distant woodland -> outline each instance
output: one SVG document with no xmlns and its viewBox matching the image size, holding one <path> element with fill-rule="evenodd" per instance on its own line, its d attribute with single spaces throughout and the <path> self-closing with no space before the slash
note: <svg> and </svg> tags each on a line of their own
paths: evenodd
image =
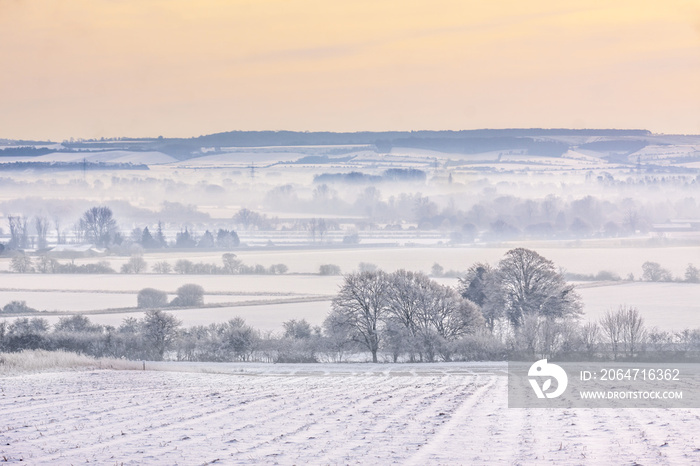
<svg viewBox="0 0 700 466">
<path fill-rule="evenodd" d="M 392 147 L 405 147 L 466 154 L 493 151 L 523 151 L 527 153 L 555 157 L 561 155 L 571 148 L 568 143 L 550 139 L 557 136 L 603 137 L 611 140 L 603 142 L 617 150 L 628 150 L 632 152 L 646 145 L 645 139 L 652 134 L 645 130 L 611 130 L 539 129 L 484 129 L 480 130 L 446 131 L 407 131 L 342 133 L 330 132 L 257 131 L 232 131 L 190 138 L 121 138 L 114 140 L 64 141 L 62 151 L 73 152 L 97 148 L 117 150 L 142 151 L 159 151 L 180 159 L 187 159 L 204 147 L 212 147 L 217 153 L 221 148 L 240 147 L 334 145 L 372 145 L 379 152 L 389 152 Z M 27 147 L 8 148 L 0 151 L 0 156 L 7 155 L 37 156 L 46 153 L 47 149 L 30 147 L 41 143 L 33 141 L 25 143 Z"/>
</svg>

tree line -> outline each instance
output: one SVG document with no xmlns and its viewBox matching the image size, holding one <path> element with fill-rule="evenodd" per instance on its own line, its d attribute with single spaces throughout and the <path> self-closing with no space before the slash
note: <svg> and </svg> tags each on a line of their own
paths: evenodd
<svg viewBox="0 0 700 466">
<path fill-rule="evenodd" d="M 168 274 L 172 273 L 194 275 L 245 275 L 249 274 L 266 275 L 284 274 L 288 272 L 288 266 L 284 264 L 273 264 L 267 267 L 260 264 L 250 265 L 245 264 L 233 253 L 226 253 L 221 256 L 222 264 L 195 262 L 185 259 L 177 260 L 174 265 L 167 261 L 159 261 L 154 263 L 151 268 L 154 273 L 161 274 Z M 21 273 L 67 274 L 71 273 L 94 274 L 107 274 L 116 273 L 108 261 L 102 260 L 95 263 L 81 264 L 59 262 L 58 260 L 45 254 L 40 255 L 34 259 L 30 256 L 25 254 L 19 254 L 12 257 L 9 268 L 12 272 Z M 126 274 L 136 274 L 149 272 L 149 263 L 140 255 L 133 255 L 120 267 L 120 272 Z"/>
<path fill-rule="evenodd" d="M 14 352 L 26 349 L 62 350 L 99 357 L 110 357 L 137 360 L 164 360 L 222 362 L 239 361 L 276 362 L 280 363 L 364 361 L 369 353 L 367 343 L 340 329 L 330 315 L 321 327 L 313 326 L 303 319 L 283 322 L 283 332 L 264 332 L 253 328 L 238 316 L 226 322 L 184 328 L 174 314 L 158 309 L 148 309 L 142 319 L 127 318 L 117 327 L 93 324 L 88 317 L 80 315 L 63 317 L 52 327 L 45 318 L 17 318 L 12 321 L 0 321 L 0 352 Z M 543 357 L 576 360 L 665 360 L 698 361 L 700 356 L 700 329 L 669 332 L 646 328 L 642 317 L 634 308 L 623 306 L 608 312 L 597 322 L 589 322 L 582 325 L 528 318 L 519 332 L 506 339 L 499 338 L 481 327 L 451 340 L 436 350 L 435 358 L 431 359 L 425 340 L 398 339 L 396 328 L 386 328 L 378 348 L 379 361 L 405 362 L 422 360 L 416 356 L 423 352 L 423 361 L 454 361 L 528 359 Z M 21 303 L 11 303 L 6 306 L 21 307 Z"/>
<path fill-rule="evenodd" d="M 175 235 L 175 242 L 169 243 L 163 231 L 162 222 L 158 222 L 155 231 L 151 232 L 148 227 L 133 229 L 128 237 L 123 236 L 112 210 L 105 206 L 95 206 L 85 211 L 74 225 L 72 241 L 76 243 L 87 243 L 103 248 L 118 246 L 123 244 L 138 245 L 146 249 L 156 249 L 169 247 L 184 248 L 213 248 L 230 249 L 240 246 L 240 240 L 236 231 L 220 228 L 213 233 L 207 230 L 201 235 L 197 235 L 186 227 Z M 31 218 L 21 215 L 7 215 L 10 239 L 2 249 L 23 250 L 36 247 L 39 251 L 49 246 L 47 238 L 51 228 L 55 229 L 56 244 L 63 244 L 67 242 L 66 233 L 62 228 L 60 219 L 54 217 L 53 224 L 46 216 L 38 215 Z M 236 215 L 241 216 L 240 212 Z"/>
<path fill-rule="evenodd" d="M 195 285 L 182 288 L 169 304 L 165 292 L 146 288 L 139 293 L 137 304 L 146 311 L 143 319 L 126 318 L 120 327 L 94 325 L 84 316 L 62 317 L 52 330 L 44 318 L 19 318 L 12 322 L 0 321 L 0 349 L 4 351 L 27 349 L 63 349 L 92 355 L 141 359 L 171 359 L 193 361 L 238 361 L 303 362 L 356 360 L 368 355 L 372 361 L 416 361 L 495 360 L 545 358 L 574 359 L 660 359 L 673 357 L 697 360 L 700 355 L 700 329 L 670 332 L 647 328 L 638 310 L 628 306 L 611 309 L 597 322 L 581 323 L 581 298 L 556 269 L 553 263 L 532 250 L 519 248 L 508 251 L 498 265 L 474 264 L 460 279 L 456 288 L 444 285 L 422 273 L 400 270 L 390 273 L 377 269 L 369 269 L 345 275 L 322 326 L 314 327 L 304 320 L 290 320 L 283 323 L 284 333 L 262 332 L 235 318 L 226 323 L 184 328 L 174 314 L 163 311 L 164 306 L 201 305 L 203 290 Z"/>
</svg>

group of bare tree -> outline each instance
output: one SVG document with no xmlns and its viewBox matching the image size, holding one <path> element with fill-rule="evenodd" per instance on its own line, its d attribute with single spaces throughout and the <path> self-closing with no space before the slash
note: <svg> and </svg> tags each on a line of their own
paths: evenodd
<svg viewBox="0 0 700 466">
<path fill-rule="evenodd" d="M 671 281 L 693 283 L 700 283 L 700 270 L 691 263 L 687 266 L 683 277 L 678 277 L 674 278 L 670 271 L 659 264 L 659 263 L 648 261 L 642 265 L 642 279 L 646 281 L 657 282 L 669 282 Z"/>
<path fill-rule="evenodd" d="M 33 225 L 35 230 L 36 236 L 31 236 L 29 228 L 29 218 L 22 216 L 10 215 L 7 217 L 10 236 L 10 240 L 6 246 L 10 249 L 25 249 L 35 245 L 39 249 L 47 248 L 47 236 L 49 228 L 49 222 L 47 218 L 42 216 L 33 217 Z"/>
<path fill-rule="evenodd" d="M 622 305 L 615 311 L 609 309 L 600 321 L 600 328 L 604 336 L 609 341 L 614 360 L 621 354 L 628 357 L 634 357 L 642 348 L 646 341 L 647 333 L 643 319 L 636 308 Z M 595 332 L 592 327 L 590 332 Z"/>
<path fill-rule="evenodd" d="M 411 361 L 417 359 L 432 361 L 438 356 L 445 360 L 450 360 L 458 342 L 466 336 L 486 330 L 493 335 L 498 323 L 509 324 L 511 334 L 520 334 L 527 320 L 543 320 L 551 324 L 563 320 L 572 320 L 581 313 L 580 299 L 573 289 L 556 270 L 553 263 L 531 250 L 520 248 L 509 251 L 496 268 L 483 264 L 474 264 L 460 281 L 460 290 L 436 283 L 424 274 L 400 270 L 389 274 L 379 270 L 362 272 L 346 275 L 342 287 L 332 302 L 332 311 L 324 325 L 334 334 L 345 332 L 349 338 L 362 344 L 371 354 L 374 362 L 380 350 L 389 351 L 395 360 L 406 354 Z"/>
<path fill-rule="evenodd" d="M 325 334 L 338 344 L 344 340 L 358 343 L 377 360 L 379 354 L 389 355 L 394 361 L 401 359 L 427 361 L 477 357 L 500 358 L 556 357 L 577 359 L 584 358 L 630 358 L 649 357 L 649 350 L 658 358 L 661 350 L 680 343 L 678 335 L 659 337 L 662 332 L 646 328 L 637 308 L 626 306 L 610 311 L 598 322 L 581 323 L 581 301 L 573 286 L 566 282 L 553 263 L 532 250 L 518 248 L 508 251 L 496 266 L 480 263 L 475 264 L 460 278 L 458 290 L 441 285 L 422 274 L 400 270 L 391 274 L 373 270 L 346 275 L 343 285 L 332 303 L 332 310 L 324 325 Z"/>
<path fill-rule="evenodd" d="M 483 324 L 483 318 L 477 307 L 452 288 L 439 284 L 422 273 L 400 270 L 390 274 L 382 271 L 373 271 L 354 273 L 345 276 L 344 284 L 332 302 L 332 311 L 324 324 L 335 334 L 345 332 L 349 338 L 362 344 L 372 355 L 372 359 L 375 363 L 380 348 L 389 348 L 396 360 L 402 353 L 408 353 L 412 361 L 416 355 L 422 360 L 433 361 L 439 353 L 445 359 L 450 359 L 449 343 L 480 328 Z"/>
<path fill-rule="evenodd" d="M 91 243 L 101 247 L 106 247 L 119 240 L 117 223 L 110 208 L 103 206 L 89 208 L 85 211 L 76 224 L 76 235 L 80 240 Z M 20 215 L 7 215 L 10 238 L 6 248 L 22 250 L 34 247 L 40 250 L 48 247 L 48 234 L 52 224 L 47 217 L 39 215 L 34 217 L 32 223 L 27 217 Z M 60 220 L 56 217 L 53 222 L 56 232 L 56 242 L 60 244 L 65 242 L 65 236 L 62 232 Z M 30 226 L 33 226 L 33 232 L 30 231 Z"/>
</svg>

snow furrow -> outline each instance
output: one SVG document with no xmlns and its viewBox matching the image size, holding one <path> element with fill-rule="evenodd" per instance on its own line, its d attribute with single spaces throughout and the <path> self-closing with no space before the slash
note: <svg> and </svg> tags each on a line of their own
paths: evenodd
<svg viewBox="0 0 700 466">
<path fill-rule="evenodd" d="M 497 371 L 489 373 L 454 367 L 368 365 L 359 368 L 317 365 L 279 368 L 285 374 L 275 373 L 273 365 L 264 375 L 215 374 L 199 372 L 101 371 L 0 377 L 0 458 L 10 463 L 35 464 L 72 464 L 88 462 L 103 464 L 203 464 L 211 462 L 269 464 L 376 464 L 397 463 L 420 464 L 634 464 L 688 464 L 700 462 L 699 417 L 697 410 L 571 409 L 512 409 L 507 406 L 507 376 Z"/>
</svg>

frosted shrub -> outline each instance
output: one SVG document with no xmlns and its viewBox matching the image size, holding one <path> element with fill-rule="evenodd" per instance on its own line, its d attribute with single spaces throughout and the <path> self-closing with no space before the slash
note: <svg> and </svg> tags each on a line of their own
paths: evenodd
<svg viewBox="0 0 700 466">
<path fill-rule="evenodd" d="M 158 308 L 166 306 L 168 303 L 167 295 L 165 292 L 151 288 L 145 288 L 140 290 L 137 296 L 137 306 L 140 308 Z"/>
</svg>

